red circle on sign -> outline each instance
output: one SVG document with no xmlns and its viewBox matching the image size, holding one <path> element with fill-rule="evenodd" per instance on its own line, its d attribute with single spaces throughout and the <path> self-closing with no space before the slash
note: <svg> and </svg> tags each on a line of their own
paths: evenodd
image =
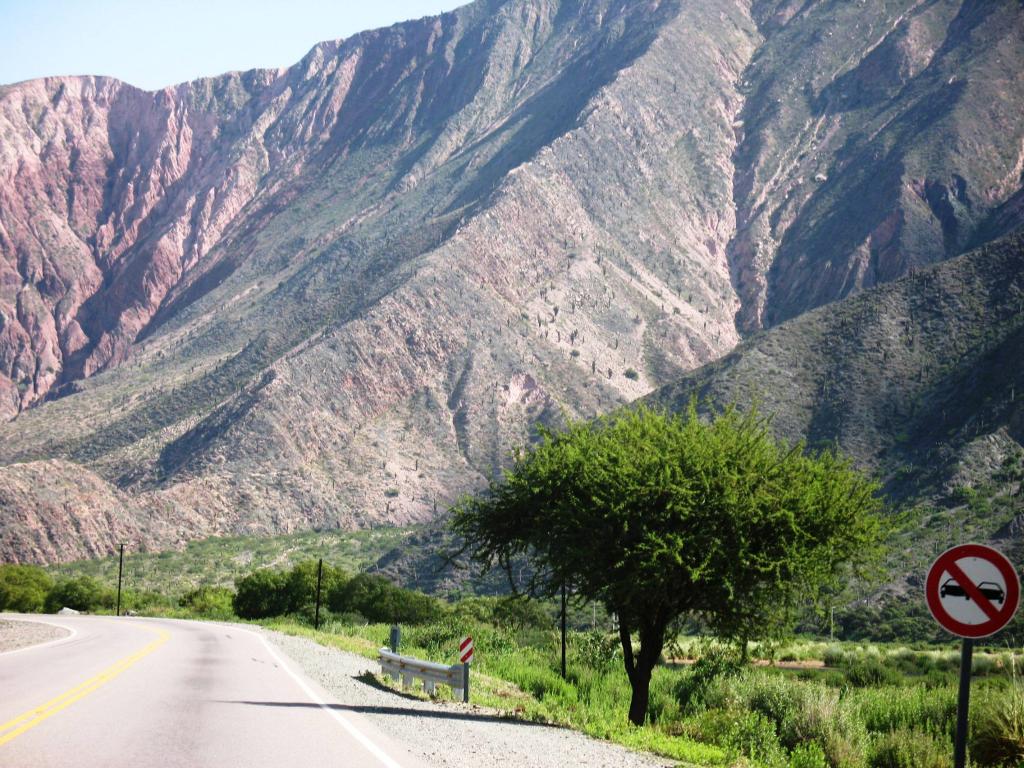
<svg viewBox="0 0 1024 768">
<path fill-rule="evenodd" d="M 943 628 L 957 636 L 974 639 L 988 637 L 1006 626 L 1017 610 L 1020 594 L 1020 582 L 1012 563 L 999 551 L 987 546 L 976 544 L 965 544 L 954 547 L 939 555 L 929 570 L 925 585 L 926 602 L 932 615 Z M 970 580 L 958 577 L 962 572 L 957 562 L 966 558 L 977 558 L 993 565 L 1005 582 L 1005 591 L 1000 609 L 996 607 Z M 989 617 L 987 621 L 975 624 L 963 622 L 951 616 L 942 603 L 942 574 L 949 572 L 967 599 L 973 600 Z M 987 607 L 978 604 L 978 600 L 987 601 Z"/>
</svg>

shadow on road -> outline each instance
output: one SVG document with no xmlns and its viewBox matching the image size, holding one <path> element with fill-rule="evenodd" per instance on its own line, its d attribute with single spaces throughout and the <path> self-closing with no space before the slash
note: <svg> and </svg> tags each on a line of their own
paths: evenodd
<svg viewBox="0 0 1024 768">
<path fill-rule="evenodd" d="M 385 706 L 328 704 L 322 705 L 312 702 L 255 701 L 249 700 L 219 700 L 215 703 L 286 708 L 326 708 L 339 711 L 348 711 L 367 714 L 410 716 L 479 722 L 516 723 L 531 726 L 537 726 L 541 724 L 506 716 L 466 713 L 442 710 Z"/>
</svg>

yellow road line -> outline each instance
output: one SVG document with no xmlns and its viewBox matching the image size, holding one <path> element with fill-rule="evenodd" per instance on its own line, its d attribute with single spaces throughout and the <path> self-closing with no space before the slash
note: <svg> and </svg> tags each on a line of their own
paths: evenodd
<svg viewBox="0 0 1024 768">
<path fill-rule="evenodd" d="M 158 633 L 158 638 L 141 649 L 117 662 L 101 672 L 48 701 L 0 725 L 0 746 L 8 742 L 93 692 L 115 678 L 130 667 L 156 650 L 170 639 L 170 634 L 161 629 L 157 630 L 146 627 L 141 628 Z"/>
</svg>

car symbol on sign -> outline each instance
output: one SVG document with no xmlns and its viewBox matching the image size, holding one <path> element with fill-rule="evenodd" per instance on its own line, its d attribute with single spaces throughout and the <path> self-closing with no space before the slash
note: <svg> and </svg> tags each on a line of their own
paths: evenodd
<svg viewBox="0 0 1024 768">
<path fill-rule="evenodd" d="M 1005 598 L 1005 592 L 999 585 L 985 580 L 978 585 L 978 589 L 982 595 L 992 601 L 1002 604 Z M 940 591 L 940 597 L 953 596 L 962 596 L 965 600 L 970 598 L 966 592 L 954 578 L 949 578 L 942 585 Z"/>
</svg>

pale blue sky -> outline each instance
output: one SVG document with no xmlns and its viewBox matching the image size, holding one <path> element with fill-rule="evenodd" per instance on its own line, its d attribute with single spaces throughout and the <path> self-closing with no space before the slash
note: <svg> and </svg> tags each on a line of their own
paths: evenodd
<svg viewBox="0 0 1024 768">
<path fill-rule="evenodd" d="M 320 40 L 346 37 L 360 31 L 446 11 L 464 4 L 469 0 L 287 0 L 274 2 L 270 0 L 0 0 L 0 85 L 50 75 L 109 75 L 150 90 L 199 77 L 258 67 L 271 68 L 292 65 Z"/>
</svg>

